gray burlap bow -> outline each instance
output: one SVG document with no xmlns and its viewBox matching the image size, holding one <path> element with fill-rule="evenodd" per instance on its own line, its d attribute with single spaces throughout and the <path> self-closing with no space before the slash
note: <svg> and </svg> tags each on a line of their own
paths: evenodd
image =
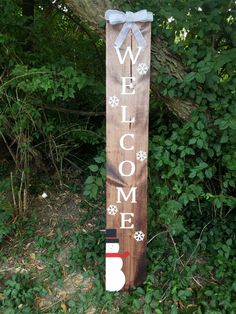
<svg viewBox="0 0 236 314">
<path fill-rule="evenodd" d="M 139 47 L 145 48 L 146 46 L 146 42 L 139 28 L 135 23 L 136 22 L 152 22 L 153 20 L 153 15 L 152 13 L 147 11 L 148 10 L 141 10 L 135 13 L 129 11 L 125 13 L 117 10 L 107 10 L 105 13 L 105 19 L 112 25 L 121 24 L 125 23 L 124 24 L 115 42 L 115 47 L 120 48 L 124 41 L 130 29 L 131 29 L 135 37 Z"/>
</svg>

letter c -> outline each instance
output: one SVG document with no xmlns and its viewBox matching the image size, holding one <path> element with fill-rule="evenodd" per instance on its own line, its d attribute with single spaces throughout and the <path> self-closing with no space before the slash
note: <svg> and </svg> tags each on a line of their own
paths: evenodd
<svg viewBox="0 0 236 314">
<path fill-rule="evenodd" d="M 133 139 L 134 139 L 134 134 L 125 134 L 121 136 L 120 141 L 120 147 L 124 150 L 134 150 L 134 146 L 128 147 L 130 148 L 125 147 L 124 143 L 124 139 L 129 136 L 130 137 Z"/>
</svg>

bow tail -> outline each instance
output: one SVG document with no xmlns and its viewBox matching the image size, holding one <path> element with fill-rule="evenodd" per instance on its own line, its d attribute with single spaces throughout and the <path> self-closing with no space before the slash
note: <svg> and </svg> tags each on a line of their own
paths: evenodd
<svg viewBox="0 0 236 314">
<path fill-rule="evenodd" d="M 115 47 L 120 48 L 122 45 L 129 31 L 132 26 L 130 23 L 125 23 L 122 28 L 117 38 L 116 39 L 115 43 Z"/>
<path fill-rule="evenodd" d="M 139 47 L 145 48 L 146 46 L 146 42 L 138 26 L 134 23 L 133 23 L 131 27 L 133 33 L 135 37 Z"/>
</svg>

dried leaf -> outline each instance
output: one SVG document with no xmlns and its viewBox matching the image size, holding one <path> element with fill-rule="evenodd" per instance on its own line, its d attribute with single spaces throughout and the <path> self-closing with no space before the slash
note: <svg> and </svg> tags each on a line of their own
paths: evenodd
<svg viewBox="0 0 236 314">
<path fill-rule="evenodd" d="M 62 310 L 66 312 L 67 311 L 67 307 L 65 303 L 62 302 L 61 305 Z"/>
<path fill-rule="evenodd" d="M 35 253 L 31 253 L 30 256 L 30 257 L 34 262 L 36 258 L 36 257 Z"/>
</svg>

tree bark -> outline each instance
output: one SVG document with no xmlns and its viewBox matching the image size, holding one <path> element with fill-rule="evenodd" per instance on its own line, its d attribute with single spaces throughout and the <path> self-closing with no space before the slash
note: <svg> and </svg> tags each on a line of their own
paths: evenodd
<svg viewBox="0 0 236 314">
<path fill-rule="evenodd" d="M 151 68 L 151 89 L 157 97 L 163 101 L 170 111 L 171 111 L 179 118 L 183 120 L 188 120 L 192 111 L 198 106 L 189 99 L 184 99 L 173 97 L 163 96 L 160 92 L 163 87 L 163 84 L 158 85 L 155 80 L 161 67 L 165 66 L 173 77 L 178 78 L 183 78 L 188 72 L 185 66 L 181 62 L 180 58 L 179 58 L 167 49 L 167 42 L 162 38 L 157 36 L 152 39 Z M 105 35 L 105 31 L 99 26 L 99 22 L 104 19 L 104 14 L 107 9 L 119 9 L 113 5 L 111 0 L 65 0 L 65 2 L 75 15 L 77 15 L 81 20 L 85 21 L 99 32 L 103 36 Z"/>
</svg>

